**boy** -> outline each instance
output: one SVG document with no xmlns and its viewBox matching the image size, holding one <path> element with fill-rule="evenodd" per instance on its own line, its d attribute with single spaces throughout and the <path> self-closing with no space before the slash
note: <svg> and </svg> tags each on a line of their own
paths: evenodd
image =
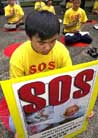
<svg viewBox="0 0 98 138">
<path fill-rule="evenodd" d="M 90 44 L 92 42 L 92 38 L 90 37 L 88 33 L 83 34 L 83 33 L 80 32 L 82 25 L 87 21 L 87 17 L 85 12 L 84 10 L 80 8 L 81 0 L 73 0 L 73 4 L 72 8 L 68 9 L 65 13 L 63 22 L 64 26 L 65 41 L 67 45 L 70 45 L 78 42 L 82 42 Z"/>
<path fill-rule="evenodd" d="M 4 8 L 5 12 L 5 16 L 7 20 L 7 25 L 6 23 L 4 27 L 7 29 L 15 29 L 12 27 L 17 26 L 14 28 L 21 26 L 19 25 L 23 25 L 23 21 L 24 15 L 23 9 L 21 8 L 19 4 L 15 4 L 15 0 L 8 0 L 9 4 Z"/>
<path fill-rule="evenodd" d="M 10 76 L 16 78 L 14 77 L 19 77 L 40 72 L 51 70 L 64 67 L 66 66 L 70 66 L 72 64 L 71 61 L 68 50 L 67 50 L 65 46 L 63 45 L 58 41 L 57 42 L 58 35 L 60 31 L 60 25 L 57 16 L 52 13 L 47 11 L 37 12 L 36 11 L 34 12 L 29 14 L 26 19 L 25 24 L 25 30 L 30 40 L 24 43 L 17 49 L 16 49 L 11 58 L 10 63 Z"/>
<path fill-rule="evenodd" d="M 25 23 L 25 29 L 26 33 L 30 40 L 27 41 L 23 43 L 20 47 L 16 49 L 12 56 L 10 60 L 10 77 L 13 78 L 20 77 L 28 75 L 33 74 L 40 72 L 51 70 L 68 66 L 70 67 L 72 64 L 72 62 L 68 51 L 66 47 L 58 41 L 57 42 L 59 31 L 60 33 L 60 24 L 58 20 L 57 16 L 50 12 L 46 11 L 42 11 L 38 12 L 34 11 L 35 12 L 31 12 L 26 18 Z M 9 116 L 9 122 L 10 126 L 13 126 L 12 120 Z"/>
</svg>

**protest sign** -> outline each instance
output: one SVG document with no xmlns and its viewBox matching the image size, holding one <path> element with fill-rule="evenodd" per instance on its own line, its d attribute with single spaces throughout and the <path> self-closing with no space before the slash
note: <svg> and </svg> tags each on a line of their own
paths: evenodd
<svg viewBox="0 0 98 138">
<path fill-rule="evenodd" d="M 88 114 L 92 111 L 95 103 L 98 91 L 98 60 L 90 62 L 72 66 L 72 67 L 58 69 L 56 70 L 45 72 L 18 78 L 9 80 L 1 81 L 1 86 L 8 105 L 14 124 L 17 132 L 19 136 L 19 138 L 29 137 L 30 138 L 69 138 L 75 136 L 73 135 L 77 135 L 86 129 L 88 121 L 87 118 Z"/>
</svg>

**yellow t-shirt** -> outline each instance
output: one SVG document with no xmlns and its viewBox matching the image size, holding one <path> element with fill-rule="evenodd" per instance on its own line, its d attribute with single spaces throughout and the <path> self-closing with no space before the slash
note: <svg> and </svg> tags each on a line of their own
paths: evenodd
<svg viewBox="0 0 98 138">
<path fill-rule="evenodd" d="M 67 2 L 66 5 L 66 9 L 68 9 L 72 7 L 73 6 L 73 2 Z"/>
<path fill-rule="evenodd" d="M 15 13 L 14 17 L 12 17 L 8 19 L 8 23 L 14 23 L 20 20 L 23 15 L 24 17 L 24 13 L 23 10 L 20 5 L 16 4 L 15 4 L 12 6 L 9 5 L 4 8 L 5 12 L 5 16 L 10 16 L 11 13 L 14 8 Z"/>
<path fill-rule="evenodd" d="M 93 8 L 94 9 L 98 9 L 98 1 L 95 1 Z"/>
<path fill-rule="evenodd" d="M 31 41 L 26 41 L 26 42 L 22 44 L 19 48 L 17 48 L 11 57 L 10 62 L 10 77 L 13 78 L 19 77 L 31 74 L 34 74 L 40 72 L 44 72 L 49 70 L 53 70 L 59 68 L 65 67 L 67 66 L 71 66 L 72 64 L 72 63 L 69 53 L 67 49 L 63 44 L 58 41 L 57 40 L 53 48 L 47 55 L 43 55 L 36 52 L 35 52 L 31 46 Z"/>
<path fill-rule="evenodd" d="M 36 11 L 40 11 L 44 9 L 45 3 L 41 1 L 42 2 L 35 2 L 34 8 Z"/>
<path fill-rule="evenodd" d="M 47 4 L 44 8 L 44 10 L 46 10 L 54 14 L 56 14 L 55 11 L 54 6 L 50 5 L 52 6 L 47 6 Z"/>
<path fill-rule="evenodd" d="M 85 11 L 83 9 L 79 8 L 77 9 L 79 10 L 75 11 L 71 8 L 69 9 L 65 12 L 63 23 L 64 24 L 69 24 L 73 22 L 73 20 L 74 22 L 78 15 L 79 17 L 79 21 L 76 26 L 65 29 L 64 28 L 64 32 L 68 32 L 79 31 L 81 28 L 81 23 L 85 23 L 87 21 L 87 17 Z"/>
</svg>

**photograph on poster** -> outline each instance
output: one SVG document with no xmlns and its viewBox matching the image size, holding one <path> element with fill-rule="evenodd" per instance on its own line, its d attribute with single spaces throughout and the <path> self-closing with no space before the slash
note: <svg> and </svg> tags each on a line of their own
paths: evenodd
<svg viewBox="0 0 98 138">
<path fill-rule="evenodd" d="M 61 108 L 63 111 L 64 109 L 63 114 L 59 114 L 56 112 L 55 111 L 55 107 L 51 106 L 49 106 L 35 113 L 31 113 L 33 114 L 27 115 L 25 113 L 26 122 L 28 125 L 27 124 L 28 128 L 28 131 L 30 135 L 32 135 L 43 131 L 44 130 L 48 130 L 50 129 L 58 126 L 69 122 L 73 120 L 84 116 L 86 111 L 85 108 L 85 107 L 80 106 L 76 104 L 74 104 L 72 105 L 65 108 L 67 109 L 62 108 L 64 107 L 62 105 Z"/>
</svg>

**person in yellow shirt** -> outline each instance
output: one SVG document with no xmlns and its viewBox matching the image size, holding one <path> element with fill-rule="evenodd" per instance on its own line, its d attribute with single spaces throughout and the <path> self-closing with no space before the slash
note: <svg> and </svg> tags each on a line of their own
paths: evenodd
<svg viewBox="0 0 98 138">
<path fill-rule="evenodd" d="M 45 3 L 41 0 L 36 0 L 35 4 L 34 5 L 34 10 L 38 11 L 42 11 L 44 9 L 45 5 Z"/>
<path fill-rule="evenodd" d="M 46 10 L 53 13 L 54 14 L 56 14 L 54 6 L 52 4 L 52 0 L 46 0 L 46 7 L 45 5 L 44 10 Z"/>
<path fill-rule="evenodd" d="M 27 41 L 23 43 L 20 47 L 16 49 L 12 56 L 10 60 L 10 74 L 11 78 L 19 77 L 40 72 L 51 70 L 64 67 L 66 66 L 70 66 L 72 64 L 71 61 L 68 50 L 67 49 L 63 44 L 58 41 L 57 40 L 60 29 L 60 25 L 57 16 L 50 12 L 46 11 L 42 11 L 38 12 L 34 11 L 35 12 L 30 14 L 32 15 L 28 15 L 25 22 L 25 30 L 27 35 L 29 36 L 30 40 Z"/>
<path fill-rule="evenodd" d="M 4 9 L 5 11 L 5 16 L 7 20 L 7 23 L 10 24 L 15 24 L 18 28 L 19 25 L 23 24 L 24 12 L 20 5 L 19 4 L 15 4 L 15 0 L 8 0 L 9 4 L 7 6 L 6 5 Z"/>
<path fill-rule="evenodd" d="M 92 12 L 96 14 L 98 14 L 98 0 L 95 0 L 93 7 L 93 8 Z"/>
<path fill-rule="evenodd" d="M 68 0 L 70 1 L 66 2 L 66 9 L 72 8 L 73 4 L 72 0 Z"/>
<path fill-rule="evenodd" d="M 52 4 L 52 0 L 46 0 L 46 7 L 45 5 L 43 10 L 46 10 L 54 14 L 56 14 L 55 8 Z M 62 23 L 62 19 L 59 18 L 59 22 Z"/>
<path fill-rule="evenodd" d="M 68 67 L 72 66 L 72 63 L 71 58 L 69 54 L 69 52 L 65 46 L 57 40 L 60 30 L 60 24 L 58 20 L 58 17 L 52 13 L 47 11 L 42 11 L 36 12 L 38 11 L 34 11 L 28 14 L 25 21 L 25 29 L 26 33 L 29 38 L 29 40 L 28 40 L 15 50 L 11 57 L 10 62 L 10 78 L 15 78 L 24 76 L 41 72 L 45 72 L 49 70 L 52 70 L 64 67 Z M 9 123 L 11 128 L 12 128 L 12 131 L 15 130 L 13 125 L 11 117 L 9 117 L 10 119 Z"/>
<path fill-rule="evenodd" d="M 73 0 L 73 4 L 72 8 L 68 9 L 65 13 L 63 22 L 64 26 L 65 42 L 67 45 L 73 44 L 77 42 L 82 42 L 90 44 L 92 42 L 92 38 L 90 37 L 89 33 L 84 33 L 84 34 L 80 32 L 82 27 L 83 26 L 86 21 L 87 23 L 88 18 L 87 20 L 87 16 L 85 12 L 81 7 L 80 9 L 81 0 Z"/>
</svg>

